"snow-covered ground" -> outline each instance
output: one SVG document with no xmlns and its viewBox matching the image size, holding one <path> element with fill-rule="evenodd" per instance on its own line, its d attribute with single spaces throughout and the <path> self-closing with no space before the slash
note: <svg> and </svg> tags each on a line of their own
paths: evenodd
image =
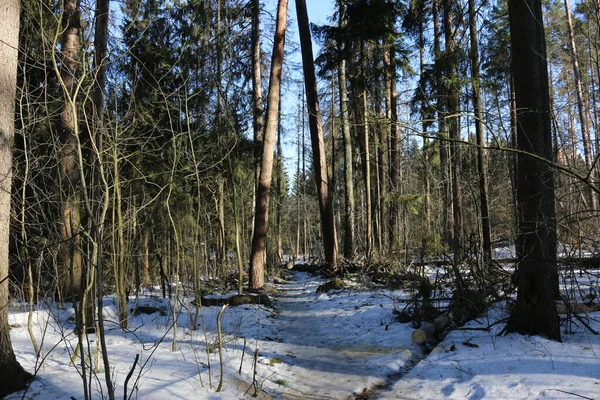
<svg viewBox="0 0 600 400">
<path fill-rule="evenodd" d="M 275 284 L 280 293 L 274 296 L 273 308 L 252 305 L 226 308 L 223 314 L 223 388 L 216 392 L 221 376 L 215 318 L 221 307 L 202 307 L 198 329 L 192 329 L 195 307 L 185 299 L 178 303 L 175 352 L 173 348 L 173 323 L 172 304 L 149 295 L 140 300 L 142 304 L 154 306 L 163 311 L 149 315 L 143 314 L 131 318 L 129 330 L 117 328 L 115 299 L 109 299 L 105 306 L 108 354 L 117 399 L 238 399 L 242 398 L 283 399 L 443 399 L 538 399 L 600 399 L 600 336 L 594 335 L 575 319 L 563 325 L 563 343 L 515 334 L 497 336 L 504 323 L 492 324 L 507 317 L 500 305 L 461 330 L 453 331 L 426 356 L 420 347 L 411 342 L 412 324 L 394 322 L 393 310 L 404 307 L 402 301 L 410 295 L 408 290 L 360 289 L 349 288 L 324 294 L 315 293 L 322 278 L 295 272 L 289 281 Z M 11 334 L 17 358 L 26 369 L 37 374 L 28 391 L 10 395 L 7 399 L 84 399 L 79 359 L 70 364 L 77 340 L 73 332 L 72 310 L 59 310 L 52 304 L 46 304 L 33 314 L 34 333 L 41 348 L 41 358 L 37 360 L 28 334 L 26 305 L 15 304 L 10 311 Z M 102 363 L 90 379 L 93 399 L 107 397 Z M 583 317 L 589 326 L 600 332 L 600 312 Z M 95 335 L 91 334 L 90 351 L 93 365 L 97 363 Z M 132 370 L 125 396 L 124 382 Z M 140 360 L 132 369 L 137 354 Z"/>
</svg>

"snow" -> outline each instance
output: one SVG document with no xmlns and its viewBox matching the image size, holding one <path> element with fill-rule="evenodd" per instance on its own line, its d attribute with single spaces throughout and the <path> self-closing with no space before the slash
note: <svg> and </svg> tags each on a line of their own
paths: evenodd
<svg viewBox="0 0 600 400">
<path fill-rule="evenodd" d="M 222 315 L 224 375 L 222 391 L 217 393 L 220 374 L 216 318 L 221 307 L 202 307 L 197 329 L 192 329 L 196 309 L 187 298 L 180 298 L 175 307 L 177 326 L 173 324 L 173 303 L 146 293 L 138 304 L 156 307 L 160 312 L 132 316 L 128 330 L 121 330 L 116 323 L 116 299 L 107 297 L 105 305 L 106 338 L 112 378 L 116 385 L 115 398 L 124 398 L 125 377 L 134 369 L 127 387 L 127 397 L 134 399 L 250 399 L 255 393 L 259 399 L 337 399 L 360 398 L 395 399 L 563 399 L 600 398 L 600 337 L 591 333 L 576 319 L 562 324 L 563 342 L 513 334 L 499 336 L 506 315 L 503 304 L 495 305 L 482 317 L 451 333 L 428 354 L 411 342 L 412 324 L 394 322 L 393 309 L 402 307 L 401 300 L 410 297 L 410 290 L 391 291 L 365 283 L 318 295 L 315 290 L 324 278 L 294 271 L 290 279 L 273 285 L 280 292 L 273 296 L 273 308 L 254 305 L 226 308 Z M 84 399 L 79 357 L 69 364 L 78 340 L 73 332 L 72 309 L 59 310 L 54 302 L 46 301 L 33 314 L 34 335 L 42 349 L 40 360 L 36 359 L 27 330 L 27 304 L 13 303 L 10 310 L 11 335 L 18 361 L 30 372 L 38 371 L 28 391 L 12 394 L 7 399 Z M 89 352 L 93 365 L 99 365 L 90 382 L 92 399 L 107 398 L 102 362 L 98 364 L 95 334 L 90 334 Z M 583 317 L 593 329 L 600 332 L 600 311 Z M 174 330 L 176 334 L 175 352 L 172 347 Z M 140 362 L 133 366 L 137 354 Z"/>
</svg>

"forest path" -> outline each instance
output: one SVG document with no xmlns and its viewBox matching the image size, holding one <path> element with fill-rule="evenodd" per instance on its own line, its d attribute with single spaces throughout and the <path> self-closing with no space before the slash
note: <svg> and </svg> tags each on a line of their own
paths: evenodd
<svg viewBox="0 0 600 400">
<path fill-rule="evenodd" d="M 410 343 L 410 339 L 396 334 L 405 333 L 403 329 L 396 332 L 391 327 L 391 310 L 381 305 L 382 297 L 375 292 L 360 292 L 348 290 L 330 294 L 316 294 L 316 288 L 325 280 L 306 273 L 293 272 L 291 281 L 276 285 L 280 293 L 274 297 L 275 310 L 267 339 L 273 345 L 262 348 L 263 364 L 273 359 L 280 359 L 283 368 L 279 369 L 280 391 L 278 398 L 333 399 L 364 398 L 359 396 L 386 385 L 412 367 L 414 360 L 421 355 Z M 271 354 L 266 347 L 270 346 Z"/>
</svg>

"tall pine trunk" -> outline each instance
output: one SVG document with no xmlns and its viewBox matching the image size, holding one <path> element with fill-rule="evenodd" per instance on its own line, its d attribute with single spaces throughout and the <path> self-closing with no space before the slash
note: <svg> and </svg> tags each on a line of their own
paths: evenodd
<svg viewBox="0 0 600 400">
<path fill-rule="evenodd" d="M 342 38 L 339 45 L 341 55 L 338 67 L 339 98 L 340 104 L 341 127 L 343 135 L 344 161 L 344 184 L 345 192 L 344 202 L 345 208 L 344 225 L 344 247 L 343 254 L 346 259 L 352 259 L 354 255 L 354 237 L 355 233 L 354 214 L 355 205 L 354 194 L 353 174 L 352 141 L 348 115 L 348 101 L 345 52 L 346 44 Z M 345 6 L 343 1 L 339 1 L 339 25 L 342 29 L 346 26 Z"/>
<path fill-rule="evenodd" d="M 396 85 L 395 54 L 392 47 L 387 43 L 383 50 L 384 67 L 385 71 L 386 113 L 386 118 L 389 122 L 390 136 L 390 163 L 389 167 L 390 187 L 390 192 L 396 194 L 400 191 L 399 180 L 401 173 L 400 156 L 401 152 L 400 143 L 400 131 L 398 123 Z M 399 205 L 396 200 L 392 200 L 389 208 L 388 239 L 388 244 L 391 250 L 398 245 L 398 241 L 397 235 L 399 226 Z"/>
<path fill-rule="evenodd" d="M 552 161 L 553 153 L 548 72 L 541 0 L 509 0 L 509 16 L 511 36 L 512 65 L 517 113 L 517 144 L 519 152 L 517 158 L 517 192 L 519 229 L 516 244 L 518 267 L 518 292 L 516 304 L 508 322 L 508 329 L 524 334 L 540 334 L 560 341 L 559 319 L 554 300 L 558 295 L 558 281 L 556 251 L 557 242 L 554 185 L 554 171 L 547 161 Z"/>
<path fill-rule="evenodd" d="M 262 152 L 262 147 L 264 124 L 262 84 L 261 61 L 260 28 L 260 0 L 252 0 L 251 4 L 252 20 L 252 79 L 253 101 L 253 137 L 255 149 L 254 156 L 255 161 L 254 174 L 255 183 L 254 190 L 254 194 L 256 194 L 260 173 L 260 164 Z"/>
<path fill-rule="evenodd" d="M 264 285 L 264 277 L 266 254 L 266 239 L 268 228 L 268 216 L 272 176 L 274 152 L 278 123 L 278 114 L 280 98 L 280 90 L 282 69 L 283 63 L 288 0 L 279 0 L 278 4 L 275 37 L 271 62 L 271 67 L 266 116 L 266 124 L 264 136 L 259 178 L 259 183 L 257 188 L 255 206 L 255 220 L 250 262 L 250 280 L 249 285 L 251 289 L 261 289 Z"/>
<path fill-rule="evenodd" d="M 308 111 L 309 115 L 309 124 L 313 157 L 313 164 L 315 171 L 315 178 L 321 219 L 321 223 L 325 261 L 333 271 L 336 267 L 337 255 L 337 246 L 335 232 L 335 225 L 332 194 L 332 189 L 329 185 L 329 181 L 320 111 L 319 106 L 311 37 L 305 0 L 296 0 L 296 7 L 301 48 Z"/>
</svg>

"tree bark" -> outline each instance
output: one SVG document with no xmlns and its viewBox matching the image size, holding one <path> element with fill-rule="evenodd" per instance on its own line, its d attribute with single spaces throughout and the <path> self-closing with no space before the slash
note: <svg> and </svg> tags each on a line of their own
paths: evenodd
<svg viewBox="0 0 600 400">
<path fill-rule="evenodd" d="M 321 220 L 325 261 L 333 271 L 336 267 L 337 255 L 337 246 L 335 234 L 334 213 L 333 206 L 332 191 L 329 185 L 329 181 L 320 111 L 319 106 L 311 37 L 305 0 L 296 0 L 296 7 L 301 48 L 308 111 L 309 115 L 309 124 L 313 156 L 313 166 L 315 170 L 315 178 L 317 189 Z"/>
<path fill-rule="evenodd" d="M 552 339 L 561 340 L 558 314 L 553 300 L 558 296 L 558 280 L 556 254 L 556 221 L 554 201 L 554 171 L 548 163 L 553 157 L 548 72 L 541 0 L 509 0 L 509 16 L 511 36 L 512 70 L 514 81 L 517 115 L 517 143 L 519 151 L 517 163 L 517 192 L 519 228 L 516 244 L 518 267 L 518 291 L 517 300 L 507 326 L 509 330 L 525 334 L 540 334 Z"/>
<path fill-rule="evenodd" d="M 250 263 L 250 280 L 249 285 L 251 289 L 261 289 L 264 285 L 264 276 L 266 253 L 266 237 L 268 229 L 268 216 L 275 144 L 276 140 L 281 79 L 283 62 L 288 0 L 279 0 L 278 4 L 275 37 L 271 63 L 269 90 L 267 102 L 266 120 L 258 188 L 256 193 L 255 220 Z"/>
<path fill-rule="evenodd" d="M 0 370 L 2 374 L 0 381 L 0 397 L 24 388 L 30 376 L 17 361 L 12 347 L 8 319 L 9 282 L 9 253 L 11 196 L 12 178 L 12 150 L 14 134 L 14 124 L 18 55 L 18 46 L 20 11 L 20 0 L 3 0 L 0 10 L 0 71 L 0 236 Z"/>
</svg>

